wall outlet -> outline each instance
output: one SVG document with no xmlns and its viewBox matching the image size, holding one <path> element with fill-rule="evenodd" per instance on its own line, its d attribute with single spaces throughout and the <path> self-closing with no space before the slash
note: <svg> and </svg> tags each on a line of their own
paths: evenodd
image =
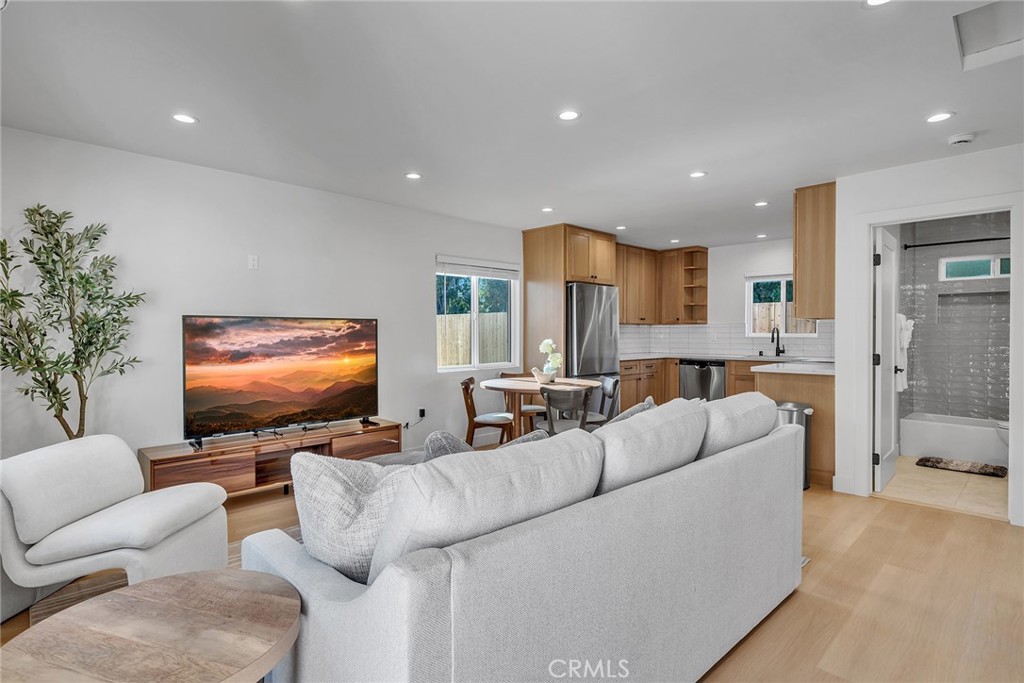
<svg viewBox="0 0 1024 683">
<path fill-rule="evenodd" d="M 418 411 L 418 417 L 421 418 L 425 418 L 426 416 L 426 412 L 425 408 L 419 408 Z"/>
<path fill-rule="evenodd" d="M 248 270 L 259 270 L 259 256 L 251 253 L 248 257 Z"/>
</svg>

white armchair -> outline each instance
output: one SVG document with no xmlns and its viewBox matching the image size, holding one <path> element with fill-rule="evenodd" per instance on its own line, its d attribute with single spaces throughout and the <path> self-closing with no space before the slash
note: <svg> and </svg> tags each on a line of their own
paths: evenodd
<svg viewBox="0 0 1024 683">
<path fill-rule="evenodd" d="M 117 436 L 97 435 L 38 449 L 0 461 L 0 554 L 3 571 L 14 585 L 4 582 L 4 619 L 10 616 L 8 606 L 24 609 L 33 592 L 19 589 L 31 589 L 60 584 L 100 570 L 124 568 L 129 584 L 170 574 L 223 567 L 227 561 L 226 513 L 222 505 L 227 496 L 223 488 L 213 483 L 187 484 L 144 493 L 143 476 L 133 451 Z"/>
</svg>

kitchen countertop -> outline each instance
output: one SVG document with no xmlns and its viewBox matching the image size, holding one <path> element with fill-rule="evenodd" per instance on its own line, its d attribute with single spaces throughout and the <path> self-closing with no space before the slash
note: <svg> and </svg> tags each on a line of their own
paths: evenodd
<svg viewBox="0 0 1024 683">
<path fill-rule="evenodd" d="M 720 353 L 715 354 L 701 353 L 688 353 L 673 354 L 661 353 L 622 354 L 619 361 L 638 361 L 671 358 L 702 360 L 762 361 L 768 363 L 779 360 L 773 356 L 759 356 L 755 354 Z M 826 357 L 818 358 L 800 357 L 804 363 L 811 361 L 825 363 L 832 363 L 834 359 Z M 774 364 L 785 364 L 784 362 Z"/>
<path fill-rule="evenodd" d="M 783 362 L 753 367 L 751 371 L 757 373 L 790 374 L 821 375 L 834 376 L 834 362 L 808 362 L 789 363 Z"/>
</svg>

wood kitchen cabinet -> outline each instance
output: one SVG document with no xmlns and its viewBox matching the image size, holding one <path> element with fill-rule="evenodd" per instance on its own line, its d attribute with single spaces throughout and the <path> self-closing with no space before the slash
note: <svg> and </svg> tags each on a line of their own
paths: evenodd
<svg viewBox="0 0 1024 683">
<path fill-rule="evenodd" d="M 726 397 L 756 390 L 756 376 L 750 369 L 756 366 L 773 363 L 778 361 L 769 358 L 763 361 L 726 361 Z"/>
<path fill-rule="evenodd" d="M 638 361 L 624 361 L 620 363 L 620 412 L 644 401 L 649 395 L 660 405 L 679 397 L 679 376 L 678 359 L 654 359 Z"/>
<path fill-rule="evenodd" d="M 661 324 L 703 324 L 707 323 L 708 255 L 706 247 L 693 246 L 658 252 L 658 274 L 660 289 L 659 319 Z"/>
<path fill-rule="evenodd" d="M 659 404 L 666 403 L 681 396 L 680 389 L 679 359 L 675 358 L 667 358 L 662 360 L 660 391 L 660 396 L 656 396 Z"/>
<path fill-rule="evenodd" d="M 616 285 L 616 242 L 614 236 L 573 226 L 566 226 L 566 282 L 586 282 L 595 284 Z"/>
<path fill-rule="evenodd" d="M 657 315 L 658 299 L 658 252 L 646 249 L 618 244 L 616 248 L 616 283 L 619 289 L 619 315 L 621 324 L 655 324 L 659 321 Z"/>
<path fill-rule="evenodd" d="M 810 420 L 809 473 L 811 483 L 831 487 L 835 469 L 835 400 L 834 377 L 830 375 L 796 374 L 755 372 L 756 390 L 777 401 L 791 401 L 810 405 L 815 410 Z"/>
<path fill-rule="evenodd" d="M 547 358 L 537 349 L 541 340 L 551 338 L 563 353 L 565 348 L 566 312 L 566 283 L 573 282 L 614 285 L 616 281 L 617 260 L 615 236 L 565 224 L 557 224 L 523 231 L 522 295 L 523 299 L 523 336 L 522 351 L 524 368 L 542 367 Z"/>
<path fill-rule="evenodd" d="M 835 315 L 835 181 L 797 189 L 794 193 L 794 277 L 794 317 L 812 319 L 833 319 Z"/>
</svg>

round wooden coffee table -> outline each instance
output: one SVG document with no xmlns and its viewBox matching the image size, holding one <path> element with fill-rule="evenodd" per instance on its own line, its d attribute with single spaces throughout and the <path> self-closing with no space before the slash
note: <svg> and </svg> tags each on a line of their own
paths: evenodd
<svg viewBox="0 0 1024 683">
<path fill-rule="evenodd" d="M 17 681 L 103 681 L 107 682 L 192 681 L 257 681 L 274 667 L 294 643 L 299 630 L 300 596 L 288 582 L 269 574 L 235 569 L 224 569 L 174 575 L 150 580 L 100 595 L 49 617 L 11 640 L 0 651 L 0 677 L 5 683 Z"/>
</svg>

